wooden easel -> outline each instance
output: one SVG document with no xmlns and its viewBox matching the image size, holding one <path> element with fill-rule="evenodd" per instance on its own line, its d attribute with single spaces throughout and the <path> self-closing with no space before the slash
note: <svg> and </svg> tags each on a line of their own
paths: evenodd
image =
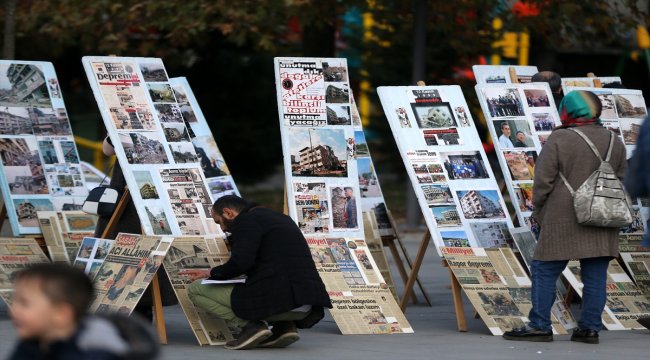
<svg viewBox="0 0 650 360">
<path fill-rule="evenodd" d="M 168 342 L 163 310 L 158 273 L 156 273 L 152 281 L 153 316 L 160 343 L 163 344 L 167 344 Z M 103 232 L 101 237 L 105 238 L 115 230 L 120 219 L 124 211 L 131 200 L 129 189 L 125 187 L 124 192 L 118 203 L 106 227 Z"/>
<path fill-rule="evenodd" d="M 589 72 L 587 75 L 588 78 L 593 78 L 593 83 L 595 88 L 602 88 L 602 84 L 601 80 L 597 78 L 595 74 L 593 72 Z"/>
</svg>

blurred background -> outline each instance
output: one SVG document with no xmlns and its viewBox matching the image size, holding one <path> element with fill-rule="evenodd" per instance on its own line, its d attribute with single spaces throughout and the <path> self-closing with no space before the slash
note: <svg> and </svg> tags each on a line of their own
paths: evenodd
<svg viewBox="0 0 650 360">
<path fill-rule="evenodd" d="M 650 40 L 647 33 L 649 2 L 645 0 L 534 0 L 524 1 L 502 0 L 200 0 L 185 1 L 165 0 L 4 0 L 2 6 L 3 58 L 54 62 L 75 135 L 92 140 L 102 140 L 106 132 L 81 64 L 81 57 L 87 55 L 147 56 L 163 58 L 169 77 L 186 76 L 211 127 L 218 144 L 244 196 L 281 210 L 283 198 L 282 156 L 272 60 L 276 56 L 344 57 L 348 59 L 351 83 L 364 123 L 369 145 L 389 208 L 400 223 L 412 228 L 420 224 L 419 209 L 407 200 L 410 187 L 402 162 L 381 109 L 375 87 L 389 85 L 411 85 L 420 79 L 430 85 L 461 84 L 487 149 L 490 143 L 474 90 L 475 83 L 471 69 L 474 64 L 534 64 L 541 70 L 553 70 L 565 77 L 580 77 L 592 72 L 599 76 L 621 76 L 625 87 L 644 90 L 647 101 L 650 88 Z M 93 162 L 93 151 L 79 148 L 85 161 Z"/>
</svg>

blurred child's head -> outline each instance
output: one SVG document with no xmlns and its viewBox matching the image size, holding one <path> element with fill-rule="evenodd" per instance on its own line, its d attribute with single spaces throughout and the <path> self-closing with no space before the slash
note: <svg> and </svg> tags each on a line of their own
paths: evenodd
<svg viewBox="0 0 650 360">
<path fill-rule="evenodd" d="M 54 332 L 64 329 L 76 328 L 80 321 L 86 313 L 93 297 L 93 286 L 91 281 L 83 272 L 68 265 L 49 264 L 36 264 L 18 273 L 15 280 L 11 313 L 18 336 L 22 339 L 31 338 L 45 340 Z"/>
</svg>

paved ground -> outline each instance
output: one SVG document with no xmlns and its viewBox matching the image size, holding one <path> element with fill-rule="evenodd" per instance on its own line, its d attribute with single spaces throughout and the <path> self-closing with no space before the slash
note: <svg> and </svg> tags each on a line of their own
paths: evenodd
<svg viewBox="0 0 650 360">
<path fill-rule="evenodd" d="M 301 332 L 302 340 L 289 348 L 280 350 L 229 351 L 219 347 L 198 347 L 179 307 L 166 308 L 166 318 L 169 340 L 169 344 L 164 347 L 164 359 L 270 359 L 373 359 L 479 359 L 483 360 L 500 359 L 647 359 L 650 351 L 650 331 L 602 331 L 600 345 L 589 345 L 570 342 L 568 336 L 557 336 L 555 342 L 541 344 L 505 341 L 491 335 L 481 320 L 472 318 L 471 304 L 465 302 L 469 333 L 457 333 L 450 292 L 448 288 L 448 271 L 439 265 L 440 260 L 431 247 L 421 272 L 423 281 L 433 301 L 433 307 L 412 304 L 407 310 L 407 316 L 415 330 L 415 334 L 362 336 L 342 336 L 329 316 L 313 329 Z M 6 315 L 0 308 L 0 358 L 5 358 L 10 350 L 14 341 L 14 332 Z M 406 237 L 408 246 L 414 257 L 419 234 L 411 234 Z"/>
</svg>

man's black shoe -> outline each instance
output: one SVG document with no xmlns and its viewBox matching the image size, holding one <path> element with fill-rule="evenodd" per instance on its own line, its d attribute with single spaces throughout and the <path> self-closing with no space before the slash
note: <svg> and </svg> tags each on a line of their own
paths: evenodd
<svg viewBox="0 0 650 360">
<path fill-rule="evenodd" d="M 553 334 L 551 330 L 539 330 L 531 328 L 527 326 L 518 329 L 514 329 L 510 331 L 505 332 L 502 337 L 507 340 L 520 341 L 543 342 L 549 342 L 553 341 Z"/>
<path fill-rule="evenodd" d="M 599 344 L 599 336 L 598 331 L 588 329 L 584 329 L 576 328 L 573 332 L 571 337 L 571 341 L 584 343 L 591 344 Z"/>
<path fill-rule="evenodd" d="M 271 330 L 273 334 L 272 336 L 268 338 L 258 345 L 258 347 L 263 348 L 284 348 L 294 343 L 300 339 L 296 326 L 294 322 L 278 322 L 273 324 L 273 328 Z"/>
<path fill-rule="evenodd" d="M 647 329 L 650 329 L 650 317 L 645 317 L 643 318 L 636 319 L 638 320 L 636 321 Z"/>
<path fill-rule="evenodd" d="M 224 347 L 227 349 L 236 350 L 241 350 L 252 349 L 272 335 L 272 333 L 264 323 L 256 321 L 249 321 L 242 329 L 237 338 L 226 343 Z"/>
</svg>

